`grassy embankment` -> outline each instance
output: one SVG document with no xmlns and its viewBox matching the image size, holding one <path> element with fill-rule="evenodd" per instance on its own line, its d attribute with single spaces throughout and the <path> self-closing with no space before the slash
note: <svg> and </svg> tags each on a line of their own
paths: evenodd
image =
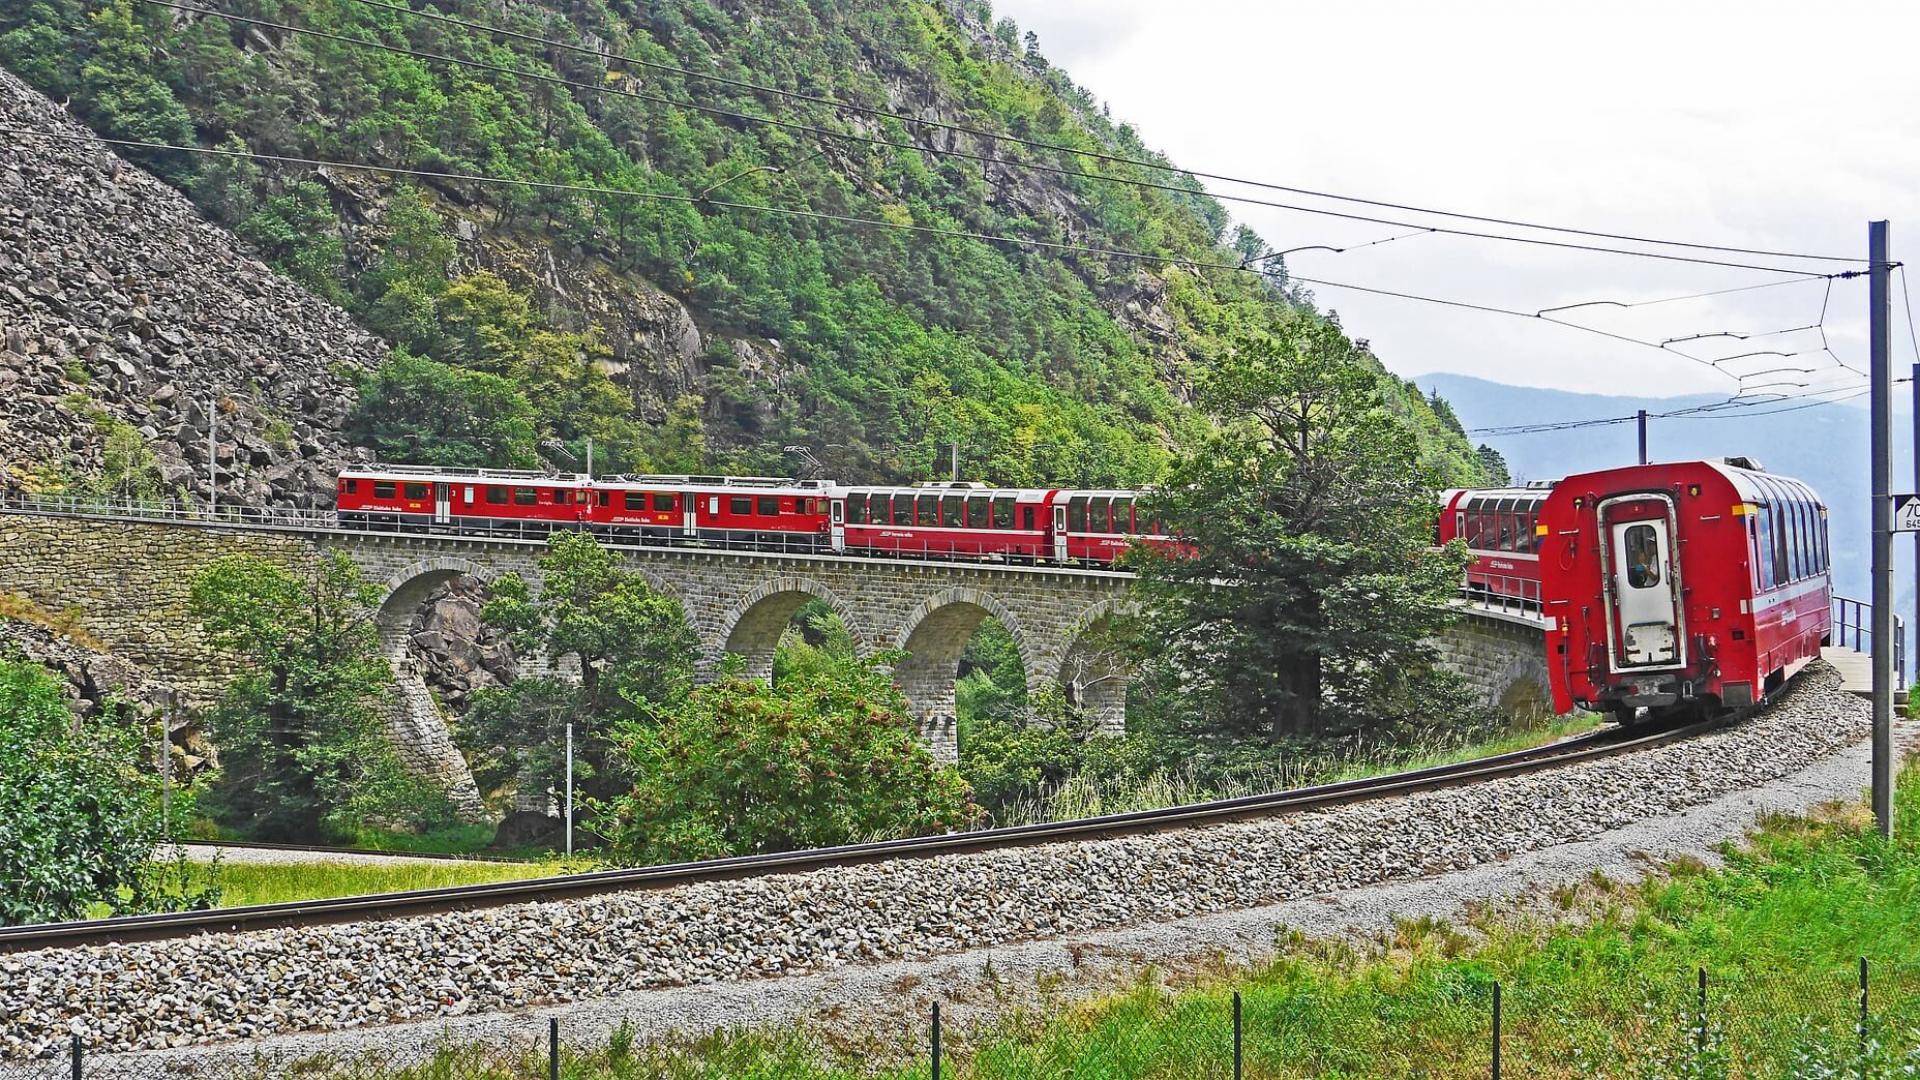
<svg viewBox="0 0 1920 1080">
<path fill-rule="evenodd" d="M 1920 771 L 1908 767 L 1899 789 L 1899 841 L 1882 842 L 1857 803 L 1801 818 L 1771 820 L 1719 870 L 1682 862 L 1654 882 L 1628 887 L 1596 881 L 1557 891 L 1533 914 L 1478 912 L 1462 925 L 1406 924 L 1387 938 L 1367 944 L 1284 941 L 1280 960 L 1248 973 L 1198 978 L 1171 990 L 1152 984 L 1086 1004 L 1038 1010 L 963 1039 L 951 1035 L 947 1076 L 1002 1080 L 1226 1077 L 1230 1074 L 1230 994 L 1244 993 L 1247 1077 L 1486 1076 L 1493 984 L 1504 988 L 1506 1075 L 1533 1077 L 1907 1076 L 1920 1071 Z M 888 1066 L 805 1029 L 649 1049 L 625 1036 L 568 1060 L 565 1075 L 576 1080 L 623 1080 L 640 1077 L 835 1080 L 874 1075 L 901 1080 L 927 1076 L 924 1062 Z M 502 1078 L 539 1074 L 545 1062 L 490 1060 L 470 1048 L 447 1052 L 429 1068 L 371 1073 L 392 1080 L 445 1076 Z M 1863 1040 L 1857 1024 L 1857 963 L 1862 956 L 1871 964 L 1871 1018 Z M 892 1045 L 903 1059 L 925 1051 L 917 1033 L 903 1031 Z M 1701 967 L 1709 974 L 1703 1027 L 1695 978 Z M 334 1075 L 327 1063 L 313 1062 L 314 1077 Z M 336 1075 L 369 1076 L 362 1062 Z"/>
<path fill-rule="evenodd" d="M 565 864 L 550 862 L 535 863 L 422 860 L 396 864 L 351 863 L 320 861 L 289 863 L 249 863 L 225 861 L 220 865 L 221 907 L 232 907 L 529 879 L 567 872 Z"/>
</svg>

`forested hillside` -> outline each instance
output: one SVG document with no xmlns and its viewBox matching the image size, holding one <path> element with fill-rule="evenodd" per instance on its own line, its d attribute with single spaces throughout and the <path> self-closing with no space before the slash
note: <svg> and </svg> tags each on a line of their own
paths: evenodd
<svg viewBox="0 0 1920 1080">
<path fill-rule="evenodd" d="M 204 0 L 253 24 L 140 0 L 16 0 L 0 10 L 0 62 L 110 138 L 232 151 L 228 156 L 123 148 L 308 289 L 342 305 L 395 348 L 390 361 L 361 381 L 345 434 L 384 457 L 456 464 L 572 465 L 591 436 L 600 468 L 788 472 L 805 467 L 804 445 L 830 475 L 849 480 L 918 479 L 943 472 L 949 442 L 960 442 L 964 474 L 1003 483 L 1139 483 L 1158 476 L 1172 446 L 1199 422 L 1186 402 L 1192 375 L 1239 335 L 1313 315 L 1283 277 L 1181 265 L 1183 261 L 1236 262 L 1266 250 L 1182 175 L 954 130 L 959 127 L 1131 158 L 1160 159 L 983 3 L 765 0 L 447 0 L 416 12 L 377 0 Z M 1448 412 L 1382 371 L 1388 399 L 1415 421 L 1436 464 L 1456 479 L 1478 467 Z M 260 160 L 255 154 L 377 165 L 443 175 L 404 175 Z M 758 85 L 936 121 L 914 124 L 830 102 L 779 97 Z M 1061 169 L 1152 181 L 1177 191 L 1061 174 Z M 1141 260 L 1071 246 L 1147 253 Z"/>
</svg>

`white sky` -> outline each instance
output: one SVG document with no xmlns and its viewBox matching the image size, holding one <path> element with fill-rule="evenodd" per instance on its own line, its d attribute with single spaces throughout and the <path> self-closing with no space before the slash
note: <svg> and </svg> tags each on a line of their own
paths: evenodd
<svg viewBox="0 0 1920 1080">
<path fill-rule="evenodd" d="M 1371 198 L 1622 233 L 1832 255 L 1864 255 L 1867 219 L 1891 219 L 1894 257 L 1920 253 L 1920 97 L 1909 71 L 1920 34 L 1920 3 L 1756 0 L 1622 0 L 1582 5 L 1524 0 L 1332 0 L 1313 4 L 1206 0 L 996 0 L 996 11 L 1039 33 L 1041 50 L 1180 166 Z M 1674 356 L 1533 322 L 1316 287 L 1316 297 L 1403 376 L 1447 370 L 1513 383 L 1612 393 L 1734 392 L 1735 381 Z M 1301 252 L 1287 260 L 1294 273 L 1525 310 L 1597 299 L 1645 299 L 1782 279 L 1776 274 L 1421 235 L 1351 253 Z M 1568 314 L 1597 326 L 1655 339 L 1712 331 L 1766 332 L 1816 321 L 1824 285 L 1806 283 L 1627 312 L 1601 307 Z M 1407 230 L 1232 203 L 1227 208 L 1279 248 L 1310 244 L 1349 245 Z M 1828 329 L 1836 353 L 1865 369 L 1865 282 L 1835 282 Z M 1746 384 L 1853 379 L 1819 356 L 1753 358 L 1724 365 L 1738 371 L 1821 365 L 1828 373 L 1759 376 Z M 1712 358 L 1755 349 L 1818 349 L 1817 335 L 1802 333 L 1743 344 L 1723 339 L 1691 347 Z M 1895 365 L 1913 361 L 1896 283 Z M 1213 183 L 1210 189 L 1298 203 L 1298 197 Z M 1679 252 L 1742 262 L 1756 257 Z"/>
</svg>

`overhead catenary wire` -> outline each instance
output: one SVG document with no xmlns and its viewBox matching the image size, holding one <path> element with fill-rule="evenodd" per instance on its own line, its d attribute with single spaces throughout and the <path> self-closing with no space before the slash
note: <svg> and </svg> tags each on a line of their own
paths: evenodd
<svg viewBox="0 0 1920 1080">
<path fill-rule="evenodd" d="M 1866 262 L 1860 257 L 1819 255 L 1725 245 L 1687 242 L 1539 223 L 1366 198 L 1174 166 L 1169 163 L 1121 155 L 926 118 L 827 96 L 778 88 L 731 77 L 599 50 L 537 35 L 380 0 L 352 0 L 364 6 L 407 14 L 420 18 L 591 56 L 602 62 L 613 61 L 648 70 L 660 71 L 792 100 L 805 101 L 834 108 L 1031 148 L 1072 154 L 1104 162 L 1378 208 L 1601 239 L 1729 253 L 1828 262 Z M 1016 167 L 1029 167 L 1026 163 L 1007 162 Z"/>
<path fill-rule="evenodd" d="M 1259 271 L 1234 263 L 972 231 L 772 205 L 721 200 L 676 193 L 635 191 L 601 186 L 487 176 L 481 174 L 380 165 L 213 147 L 193 146 L 83 134 L 59 134 L 28 128 L 0 126 L 0 134 L 34 136 L 83 144 L 95 143 L 152 151 L 175 152 L 255 160 L 313 168 L 329 168 L 441 181 L 491 184 L 753 212 L 887 230 L 972 240 L 1067 253 L 1104 256 L 1151 264 L 1259 275 Z M 1495 314 L 1564 327 L 1677 356 L 1734 378 L 1705 360 L 1648 340 L 1545 317 L 1528 311 L 1311 277 L 1290 276 L 1290 280 L 1319 287 L 1343 289 L 1464 310 Z"/>
<path fill-rule="evenodd" d="M 436 63 L 442 63 L 558 85 L 593 93 L 628 97 L 748 123 L 762 124 L 816 136 L 993 164 L 1007 160 L 966 151 L 940 148 L 846 132 L 668 97 L 622 87 L 599 85 L 541 72 L 393 45 L 367 38 L 244 16 L 173 0 L 139 0 L 145 4 L 191 14 L 198 14 L 280 32 L 305 35 Z M 1433 235 L 1448 235 L 1647 259 L 1759 271 L 1812 279 L 1822 275 L 1805 269 L 1645 251 L 1451 228 L 1241 196 L 1216 196 L 1231 201 L 1341 219 L 1423 231 Z M 1203 193 L 1176 185 L 1023 162 L 1020 167 L 1055 175 L 1069 176 L 1170 191 L 1190 196 Z"/>
</svg>

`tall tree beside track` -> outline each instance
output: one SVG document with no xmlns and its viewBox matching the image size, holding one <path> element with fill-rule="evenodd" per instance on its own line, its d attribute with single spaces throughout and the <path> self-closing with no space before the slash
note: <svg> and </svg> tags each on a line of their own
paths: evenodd
<svg viewBox="0 0 1920 1080">
<path fill-rule="evenodd" d="M 386 733 L 380 709 L 382 698 L 392 693 L 392 674 L 381 654 L 371 610 L 379 595 L 347 557 L 336 552 L 307 572 L 292 571 L 256 556 L 232 555 L 209 564 L 192 583 L 192 606 L 215 645 L 239 657 L 241 674 L 229 685 L 212 714 L 212 728 L 221 752 L 221 774 L 209 804 L 222 823 L 260 839 L 303 841 L 347 836 L 366 824 L 426 823 L 447 816 L 445 797 L 406 773 Z"/>
<path fill-rule="evenodd" d="M 623 722 L 649 722 L 684 699 L 692 684 L 697 642 L 678 601 L 657 591 L 587 533 L 565 533 L 555 536 L 539 563 L 543 584 L 537 594 L 525 580 L 511 574 L 495 581 L 483 618 L 510 634 L 520 655 L 578 662 L 579 680 L 550 676 L 524 676 L 503 687 L 478 691 L 463 723 L 463 739 L 482 786 L 493 787 L 511 781 L 536 790 L 557 790 L 563 785 L 565 725 L 576 724 L 576 781 L 585 794 L 598 798 L 620 791 L 624 780 L 610 765 L 612 728 Z"/>
<path fill-rule="evenodd" d="M 1304 317 L 1242 338 L 1199 379 L 1198 403 L 1214 422 L 1213 431 L 1180 454 L 1153 510 L 1198 549 L 1193 557 L 1144 556 L 1138 559 L 1155 652 L 1164 671 L 1176 673 L 1179 691 L 1217 729 L 1284 736 L 1318 731 L 1328 706 L 1339 705 L 1341 717 L 1386 717 L 1418 705 L 1443 684 L 1423 642 L 1443 626 L 1461 568 L 1459 552 L 1432 550 L 1433 493 L 1439 481 L 1404 413 L 1391 407 L 1387 390 L 1369 358 L 1330 321 Z"/>
</svg>

